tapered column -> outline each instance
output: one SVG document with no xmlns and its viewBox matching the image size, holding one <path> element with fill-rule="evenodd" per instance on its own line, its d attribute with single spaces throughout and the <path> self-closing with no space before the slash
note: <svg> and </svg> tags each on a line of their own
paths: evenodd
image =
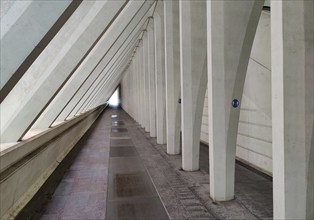
<svg viewBox="0 0 314 220">
<path fill-rule="evenodd" d="M 153 19 L 151 18 L 148 28 L 148 63 L 149 83 L 149 102 L 150 106 L 149 110 L 150 110 L 149 114 L 150 120 L 150 136 L 152 137 L 156 137 L 156 97 L 155 70 L 155 50 L 154 46 L 155 43 L 154 38 Z"/>
<path fill-rule="evenodd" d="M 164 47 L 164 30 L 163 21 L 164 17 L 163 8 L 164 1 L 158 1 L 157 4 L 154 16 L 154 23 L 155 45 L 155 63 L 156 85 L 156 106 L 157 110 L 156 114 L 157 136 L 157 144 L 166 144 L 166 113 L 165 90 L 165 70 Z"/>
<path fill-rule="evenodd" d="M 181 81 L 181 90 L 182 102 L 181 106 L 182 110 L 182 166 L 185 171 L 194 171 L 199 169 L 199 150 L 200 140 L 201 122 L 204 102 L 207 82 L 206 37 L 206 0 L 200 1 L 180 1 L 180 45 Z"/>
<path fill-rule="evenodd" d="M 175 0 L 176 1 L 164 1 L 164 15 L 165 19 L 164 23 L 165 27 L 165 66 L 166 88 L 166 101 L 167 143 L 167 154 L 180 154 L 180 143 L 181 121 L 181 109 L 179 101 L 181 89 L 180 82 L 180 46 L 179 13 L 179 1 Z"/>
<path fill-rule="evenodd" d="M 208 50 L 208 93 L 209 125 L 210 185 L 210 193 L 212 198 L 217 201 L 224 201 L 234 199 L 234 182 L 235 162 L 236 142 L 240 109 L 238 102 L 241 104 L 242 93 L 249 59 L 256 30 L 264 2 L 259 0 L 253 1 L 228 1 L 223 0 L 219 1 L 207 1 Z"/>
<path fill-rule="evenodd" d="M 313 199 L 314 187 L 313 183 L 314 167 L 314 121 L 314 76 L 313 53 L 314 31 L 313 26 L 314 2 L 305 0 L 299 1 L 271 1 L 271 10 L 272 73 L 272 104 L 273 170 L 273 191 L 274 219 L 314 219 L 313 210 L 314 204 Z"/>
</svg>

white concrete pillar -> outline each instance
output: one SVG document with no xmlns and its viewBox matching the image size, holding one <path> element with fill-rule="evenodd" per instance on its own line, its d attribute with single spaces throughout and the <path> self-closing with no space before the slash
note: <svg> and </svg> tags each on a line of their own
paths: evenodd
<svg viewBox="0 0 314 220">
<path fill-rule="evenodd" d="M 209 130 L 210 180 L 210 193 L 212 198 L 217 201 L 226 201 L 234 198 L 234 182 L 235 162 L 236 142 L 240 109 L 240 105 L 235 108 L 232 105 L 233 100 L 237 99 L 241 105 L 241 101 L 244 84 L 249 59 L 256 30 L 264 2 L 259 0 L 251 1 L 242 0 L 236 1 L 213 1 L 207 2 L 208 53 L 208 88 Z"/>
<path fill-rule="evenodd" d="M 145 106 L 142 107 L 144 107 L 145 121 L 145 131 L 148 132 L 150 131 L 150 118 L 149 116 L 150 112 L 149 93 L 149 82 L 148 63 L 148 37 L 147 30 L 144 31 L 143 40 L 143 52 L 144 56 L 143 57 L 144 75 L 145 80 L 144 85 L 144 93 Z"/>
<path fill-rule="evenodd" d="M 182 168 L 187 171 L 194 171 L 199 169 L 199 150 L 202 115 L 207 82 L 206 37 L 206 1 L 204 0 L 200 1 L 180 1 L 180 39 L 181 87 L 182 104 L 181 102 L 182 113 Z"/>
<path fill-rule="evenodd" d="M 134 63 L 133 65 L 134 71 L 133 69 L 134 73 L 134 83 L 135 99 L 135 104 L 134 109 L 136 117 L 135 119 L 138 124 L 139 122 L 139 113 L 138 109 L 139 103 L 138 93 L 139 95 L 138 86 L 138 70 L 137 61 L 138 53 L 136 49 L 133 60 Z"/>
<path fill-rule="evenodd" d="M 313 211 L 314 204 L 313 200 L 314 150 L 313 144 L 314 134 L 314 72 L 313 58 L 314 27 L 313 29 L 314 2 L 305 0 L 297 1 L 271 1 L 271 25 L 272 79 L 272 115 L 273 159 L 273 191 L 274 219 L 314 219 Z"/>
<path fill-rule="evenodd" d="M 166 111 L 165 88 L 165 76 L 164 69 L 165 71 L 164 48 L 164 32 L 163 21 L 164 17 L 163 8 L 164 1 L 158 1 L 157 4 L 154 16 L 154 23 L 155 45 L 155 58 L 156 90 L 156 124 L 157 144 L 166 144 Z"/>
<path fill-rule="evenodd" d="M 155 77 L 156 79 L 155 72 L 155 52 L 154 33 L 153 24 L 151 24 L 155 21 L 151 18 L 148 28 L 148 62 L 149 82 L 149 93 L 150 113 L 150 136 L 152 137 L 156 137 L 156 90 Z"/>
<path fill-rule="evenodd" d="M 167 154 L 180 154 L 180 143 L 181 121 L 181 107 L 179 102 L 181 89 L 180 78 L 180 42 L 179 5 L 179 1 L 164 1 L 164 10 L 165 42 L 165 57 L 166 99 L 166 105 L 167 147 Z"/>
<path fill-rule="evenodd" d="M 139 58 L 138 62 L 139 68 L 139 77 L 140 99 L 140 104 L 139 108 L 140 114 L 140 124 L 142 128 L 145 128 L 145 109 L 144 104 L 145 106 L 144 92 L 144 88 L 145 78 L 144 73 L 143 56 L 143 41 L 144 40 L 140 39 L 139 46 L 138 51 L 139 49 Z"/>
<path fill-rule="evenodd" d="M 138 116 L 137 121 L 140 125 L 141 117 L 141 113 L 140 108 L 139 110 L 141 104 L 140 101 L 140 86 L 139 69 L 139 46 L 137 46 L 136 53 L 136 81 L 137 97 L 137 104 L 136 108 L 137 114 Z"/>
</svg>

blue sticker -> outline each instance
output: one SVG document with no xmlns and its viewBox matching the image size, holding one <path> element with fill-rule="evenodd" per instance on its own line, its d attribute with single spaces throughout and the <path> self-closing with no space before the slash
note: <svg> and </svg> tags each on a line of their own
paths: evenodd
<svg viewBox="0 0 314 220">
<path fill-rule="evenodd" d="M 239 101 L 236 99 L 235 98 L 232 102 L 232 104 L 233 108 L 237 108 L 239 105 Z"/>
</svg>

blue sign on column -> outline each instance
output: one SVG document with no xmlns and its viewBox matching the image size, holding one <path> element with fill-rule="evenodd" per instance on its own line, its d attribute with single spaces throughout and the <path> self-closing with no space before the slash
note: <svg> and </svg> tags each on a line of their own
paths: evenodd
<svg viewBox="0 0 314 220">
<path fill-rule="evenodd" d="M 232 102 L 232 104 L 233 108 L 237 108 L 239 105 L 239 101 L 236 99 L 235 98 Z"/>
</svg>

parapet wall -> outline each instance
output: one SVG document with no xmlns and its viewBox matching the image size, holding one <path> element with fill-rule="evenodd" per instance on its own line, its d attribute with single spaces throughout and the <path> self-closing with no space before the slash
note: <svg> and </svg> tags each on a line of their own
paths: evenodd
<svg viewBox="0 0 314 220">
<path fill-rule="evenodd" d="M 1 219 L 14 219 L 19 212 L 30 200 L 40 188 L 59 164 L 71 150 L 95 121 L 98 117 L 105 107 L 101 106 L 89 111 L 33 137 L 25 141 L 20 142 L 13 146 L 0 152 L 0 207 Z"/>
</svg>

